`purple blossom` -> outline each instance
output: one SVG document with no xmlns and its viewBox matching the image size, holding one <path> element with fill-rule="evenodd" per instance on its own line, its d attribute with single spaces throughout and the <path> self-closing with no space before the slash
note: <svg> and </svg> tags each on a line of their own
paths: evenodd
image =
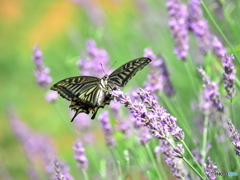
<svg viewBox="0 0 240 180">
<path fill-rule="evenodd" d="M 89 163 L 87 158 L 85 154 L 85 150 L 82 143 L 79 139 L 77 139 L 74 144 L 73 147 L 74 153 L 74 157 L 78 163 L 78 165 L 81 170 L 85 170 L 88 169 Z"/>
<path fill-rule="evenodd" d="M 170 96 L 176 93 L 175 92 L 169 78 L 169 74 L 165 63 L 162 57 L 156 57 L 151 49 L 152 48 L 145 48 L 144 51 L 144 57 L 147 57 L 153 60 L 152 61 L 149 65 L 150 67 L 150 72 L 148 76 L 148 81 L 144 84 L 145 90 L 150 92 L 153 93 L 164 90 L 165 93 L 169 96 Z"/>
<path fill-rule="evenodd" d="M 236 155 L 240 156 L 240 134 L 233 124 L 230 118 L 228 121 L 228 125 L 230 133 L 230 138 L 231 136 L 232 143 L 235 147 L 235 149 Z"/>
<path fill-rule="evenodd" d="M 172 37 L 174 38 L 175 42 L 174 49 L 174 53 L 177 54 L 178 59 L 185 60 L 187 56 L 187 52 L 189 47 L 188 44 L 188 30 L 187 21 L 188 17 L 187 6 L 184 4 L 179 0 L 168 0 L 167 4 L 167 8 L 170 16 L 169 25 L 172 31 Z"/>
<path fill-rule="evenodd" d="M 224 86 L 227 92 L 227 93 L 226 97 L 230 99 L 233 98 L 236 92 L 236 90 L 234 86 L 235 80 L 235 70 L 234 65 L 232 61 L 234 60 L 234 56 L 229 54 L 225 54 L 224 58 L 223 56 L 222 59 L 222 64 L 224 71 L 223 76 Z"/>
<path fill-rule="evenodd" d="M 19 141 L 22 145 L 24 150 L 30 166 L 29 167 L 29 176 L 38 179 L 37 176 L 37 171 L 35 168 L 36 164 L 36 160 L 41 160 L 41 162 L 49 179 L 53 179 L 54 173 L 53 161 L 56 153 L 49 139 L 45 136 L 34 132 L 30 129 L 18 118 L 16 114 L 13 110 L 9 110 L 8 112 L 8 116 L 10 123 L 12 129 Z"/>
<path fill-rule="evenodd" d="M 38 84 L 41 88 L 46 89 L 49 84 L 50 82 L 51 84 L 52 79 L 49 75 L 50 69 L 45 66 L 42 60 L 42 53 L 38 46 L 35 46 L 33 49 L 33 54 L 32 58 L 35 64 L 36 65 L 35 70 L 34 72 L 37 79 Z"/>
<path fill-rule="evenodd" d="M 103 111 L 99 117 L 99 121 L 102 128 L 102 131 L 105 137 L 105 141 L 107 146 L 110 148 L 112 148 L 116 146 L 116 142 L 113 136 L 112 127 L 109 120 L 109 116 L 108 111 Z"/>
<path fill-rule="evenodd" d="M 205 167 L 204 169 L 207 176 L 210 180 L 215 180 L 216 178 L 216 177 L 215 173 L 217 172 L 217 168 L 216 163 L 213 162 L 209 156 L 207 159 L 206 165 L 205 163 Z"/>
<path fill-rule="evenodd" d="M 83 52 L 81 57 L 78 62 L 78 66 L 81 72 L 81 74 L 86 76 L 88 75 L 103 76 L 103 70 L 107 70 L 109 69 L 108 65 L 109 57 L 107 51 L 103 49 L 97 47 L 96 43 L 93 39 L 89 39 L 87 42 L 86 52 Z"/>
<path fill-rule="evenodd" d="M 206 54 L 207 52 L 207 48 L 208 48 L 210 44 L 209 40 L 210 36 L 209 27 L 208 29 L 208 24 L 207 20 L 204 19 L 202 10 L 200 0 L 190 0 L 189 3 L 189 16 L 188 21 L 189 25 L 188 25 L 190 30 L 193 31 L 193 32 L 199 43 L 200 51 L 202 54 Z"/>
<path fill-rule="evenodd" d="M 54 102 L 55 102 L 58 97 L 58 93 L 55 91 L 48 91 L 45 97 L 45 99 L 46 101 L 51 103 Z"/>
<path fill-rule="evenodd" d="M 60 162 L 59 162 L 56 158 L 54 162 L 56 175 L 54 179 L 55 180 L 74 180 L 74 178 L 70 175 L 69 171 L 69 167 L 66 163 Z"/>
<path fill-rule="evenodd" d="M 211 46 L 213 51 L 220 59 L 224 57 L 227 52 L 226 48 L 224 47 L 222 43 L 216 36 L 212 36 L 211 42 L 212 42 Z"/>
<path fill-rule="evenodd" d="M 181 162 L 180 161 L 179 157 L 182 156 L 183 152 L 183 148 L 178 143 L 177 149 L 179 150 L 174 150 L 172 146 L 170 145 L 168 141 L 164 140 L 161 140 L 160 143 L 160 149 L 163 153 L 164 155 L 164 159 L 166 163 L 171 169 L 171 172 L 172 170 L 174 176 L 179 179 L 186 179 L 184 171 L 184 167 L 183 167 Z"/>
<path fill-rule="evenodd" d="M 181 140 L 184 138 L 184 134 L 181 129 L 176 124 L 177 119 L 166 112 L 166 110 L 160 107 L 157 101 L 147 92 L 141 89 L 140 89 L 139 93 L 138 93 L 141 99 L 144 103 L 144 104 L 141 103 L 136 101 L 134 102 L 133 103 L 129 96 L 125 95 L 122 91 L 118 90 L 112 92 L 112 95 L 116 97 L 116 100 L 122 104 L 124 104 L 130 111 L 133 116 L 137 121 L 144 122 L 147 127 L 152 131 L 153 136 L 160 139 L 165 139 L 168 137 L 168 133 L 169 133 L 173 136 L 175 141 Z M 149 112 L 146 110 L 149 109 Z"/>
<path fill-rule="evenodd" d="M 117 124 L 116 125 L 116 129 L 124 134 L 124 136 L 126 139 L 130 137 L 132 133 L 131 122 L 125 118 L 122 118 L 120 110 L 120 104 L 118 103 L 111 103 L 110 105 L 110 109 L 111 108 L 113 112 L 113 116 Z"/>
<path fill-rule="evenodd" d="M 212 81 L 211 80 L 205 71 L 200 67 L 198 70 L 202 77 L 203 83 L 204 81 L 203 87 L 204 85 L 204 90 L 202 94 L 203 98 L 201 99 L 202 101 L 202 106 L 203 110 L 207 113 L 209 113 L 210 108 L 212 107 L 216 109 L 221 112 L 225 111 L 224 110 L 224 107 L 220 100 L 220 94 L 218 91 L 218 87 L 217 83 L 216 83 Z"/>
</svg>

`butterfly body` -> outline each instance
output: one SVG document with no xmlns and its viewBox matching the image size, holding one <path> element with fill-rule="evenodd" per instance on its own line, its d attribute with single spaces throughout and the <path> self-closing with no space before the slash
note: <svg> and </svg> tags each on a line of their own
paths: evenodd
<svg viewBox="0 0 240 180">
<path fill-rule="evenodd" d="M 56 91 L 64 98 L 71 101 L 70 108 L 76 111 L 74 117 L 72 118 L 72 122 L 76 116 L 80 113 L 84 113 L 89 114 L 91 110 L 93 115 L 92 115 L 91 119 L 94 119 L 96 115 L 99 108 L 103 108 L 105 105 L 109 105 L 113 98 L 110 93 L 110 92 L 114 90 L 118 87 L 124 87 L 129 80 L 136 74 L 136 72 L 140 70 L 149 63 L 152 61 L 148 58 L 143 57 L 141 58 L 135 59 L 119 67 L 119 68 L 109 75 L 105 75 L 102 79 L 96 77 L 90 76 L 79 76 L 67 78 L 60 81 L 52 86 L 51 89 Z"/>
</svg>

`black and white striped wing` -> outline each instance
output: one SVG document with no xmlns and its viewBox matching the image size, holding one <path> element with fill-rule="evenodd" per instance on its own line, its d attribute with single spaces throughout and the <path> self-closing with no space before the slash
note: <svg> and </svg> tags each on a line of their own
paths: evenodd
<svg viewBox="0 0 240 180">
<path fill-rule="evenodd" d="M 129 80 L 140 70 L 151 62 L 151 59 L 145 57 L 141 57 L 130 61 L 121 66 L 112 73 L 109 76 L 109 80 L 113 82 L 115 84 L 120 87 L 124 87 Z"/>
<path fill-rule="evenodd" d="M 96 94 L 98 90 L 99 86 L 100 79 L 96 77 L 88 76 L 75 76 L 77 77 L 73 77 L 67 78 L 58 82 L 51 87 L 51 90 L 57 91 L 62 97 L 70 101 L 74 100 L 72 99 L 74 98 L 78 98 L 84 101 L 87 101 L 92 104 L 95 105 L 96 99 Z"/>
</svg>

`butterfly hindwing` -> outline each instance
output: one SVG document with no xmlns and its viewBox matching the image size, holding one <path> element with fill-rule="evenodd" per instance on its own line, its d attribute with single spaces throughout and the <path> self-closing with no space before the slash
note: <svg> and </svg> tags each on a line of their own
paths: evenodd
<svg viewBox="0 0 240 180">
<path fill-rule="evenodd" d="M 124 87 L 129 80 L 140 70 L 151 62 L 151 59 L 145 57 L 141 57 L 130 61 L 121 66 L 112 73 L 109 76 L 109 80 L 110 80 L 116 85 L 120 87 Z"/>
</svg>

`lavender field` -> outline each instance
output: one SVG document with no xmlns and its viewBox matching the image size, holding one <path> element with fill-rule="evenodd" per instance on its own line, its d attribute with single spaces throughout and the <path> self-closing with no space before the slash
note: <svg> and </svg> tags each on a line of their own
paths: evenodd
<svg viewBox="0 0 240 180">
<path fill-rule="evenodd" d="M 240 3 L 236 0 L 225 1 L 217 0 L 168 0 L 164 1 L 124 0 L 57 0 L 28 1 L 14 0 L 10 1 L 0 1 L 0 50 L 1 109 L 0 142 L 0 180 L 47 180 L 166 180 L 179 179 L 186 180 L 209 179 L 240 179 L 240 105 L 239 96 L 240 83 L 239 79 L 240 57 Z M 82 113 L 76 115 L 69 107 L 79 108 L 71 98 L 63 98 L 55 91 L 49 90 L 55 83 L 66 78 L 78 76 L 93 76 L 102 79 L 107 73 L 111 78 L 111 73 L 125 63 L 140 57 L 150 58 L 151 62 L 145 62 L 143 70 L 138 70 L 133 77 L 124 79 L 127 69 L 116 75 L 123 81 L 124 87 L 113 88 L 105 98 L 104 102 L 111 100 L 110 104 L 98 110 L 96 117 L 92 121 L 92 104 L 81 100 L 81 104 L 86 111 L 90 110 L 90 114 Z M 133 60 L 129 65 L 129 71 L 138 62 Z M 100 96 L 93 96 L 96 101 Z M 115 81 L 116 86 L 122 83 Z M 80 90 L 78 97 L 84 91 Z"/>
</svg>

